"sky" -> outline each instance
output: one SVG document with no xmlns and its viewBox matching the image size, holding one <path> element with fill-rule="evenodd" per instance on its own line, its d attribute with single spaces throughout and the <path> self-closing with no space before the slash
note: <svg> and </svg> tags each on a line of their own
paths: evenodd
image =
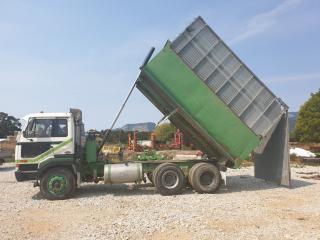
<svg viewBox="0 0 320 240">
<path fill-rule="evenodd" d="M 157 1 L 139 0 L 135 1 L 125 0 L 59 0 L 55 1 L 45 0 L 41 1 L 31 0 L 0 0 L 0 110 L 16 117 L 20 118 L 27 114 L 41 111 L 50 112 L 68 112 L 70 108 L 81 108 L 87 129 L 103 129 L 108 128 L 139 73 L 139 68 L 149 50 L 153 45 L 159 51 L 168 39 L 174 40 L 199 14 L 231 48 L 238 56 L 273 92 L 289 105 L 291 111 L 298 111 L 301 105 L 310 97 L 310 93 L 315 92 L 320 88 L 320 0 L 237 0 L 221 1 L 179 0 L 173 1 L 165 0 Z M 127 123 L 148 122 L 156 122 L 163 116 L 136 88 L 116 126 L 120 127 Z"/>
</svg>

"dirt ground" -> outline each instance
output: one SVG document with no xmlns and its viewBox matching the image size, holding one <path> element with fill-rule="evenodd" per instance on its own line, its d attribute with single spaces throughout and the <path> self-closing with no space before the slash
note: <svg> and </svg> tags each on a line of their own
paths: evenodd
<svg viewBox="0 0 320 240">
<path fill-rule="evenodd" d="M 85 184 L 78 190 L 72 199 L 61 201 L 48 201 L 42 198 L 38 188 L 34 188 L 32 182 L 17 183 L 14 177 L 14 164 L 6 164 L 0 167 L 0 239 L 156 239 L 160 240 L 171 239 L 314 239 L 320 239 L 320 180 L 302 178 L 311 175 L 302 173 L 320 173 L 320 167 L 292 167 L 292 188 L 285 188 L 253 177 L 253 167 L 246 167 L 236 170 L 227 171 L 227 186 L 222 186 L 217 194 L 198 194 L 187 188 L 181 195 L 164 197 L 159 195 L 150 184 L 134 185 L 117 185 L 109 186 L 101 184 Z"/>
</svg>

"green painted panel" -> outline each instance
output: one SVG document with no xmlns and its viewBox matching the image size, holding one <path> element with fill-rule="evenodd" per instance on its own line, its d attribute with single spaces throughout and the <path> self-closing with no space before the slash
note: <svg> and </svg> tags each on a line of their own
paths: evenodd
<svg viewBox="0 0 320 240">
<path fill-rule="evenodd" d="M 95 139 L 87 139 L 85 147 L 85 149 L 86 161 L 89 163 L 98 161 L 97 160 L 97 144 Z"/>
<path fill-rule="evenodd" d="M 162 51 L 148 63 L 145 70 L 153 76 L 153 77 L 178 104 L 214 139 L 234 158 L 246 159 L 251 152 L 260 142 L 259 138 L 216 96 L 176 54 L 170 47 L 169 42 Z"/>
<path fill-rule="evenodd" d="M 74 158 L 72 157 L 61 157 L 57 158 L 53 157 L 52 158 L 48 158 L 43 161 L 40 162 L 38 166 L 38 169 L 48 167 L 46 166 L 61 165 L 68 165 L 68 164 L 72 165 L 74 162 Z"/>
<path fill-rule="evenodd" d="M 74 139 L 70 138 L 54 147 L 41 154 L 34 158 L 27 159 L 27 162 L 28 163 L 32 163 L 30 164 L 36 163 L 42 161 L 46 158 L 51 155 L 53 156 L 55 151 L 56 151 L 67 145 L 67 144 L 72 143 L 73 140 Z M 25 164 L 26 162 L 25 162 L 26 160 L 16 160 L 16 164 L 17 163 L 21 164 L 19 163 Z"/>
</svg>

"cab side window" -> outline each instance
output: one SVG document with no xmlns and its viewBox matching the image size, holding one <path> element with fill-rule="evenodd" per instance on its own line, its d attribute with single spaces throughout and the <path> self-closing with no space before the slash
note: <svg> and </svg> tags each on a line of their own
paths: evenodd
<svg viewBox="0 0 320 240">
<path fill-rule="evenodd" d="M 53 122 L 53 128 L 51 136 L 54 137 L 67 137 L 68 135 L 68 128 L 67 119 L 54 119 Z"/>
</svg>

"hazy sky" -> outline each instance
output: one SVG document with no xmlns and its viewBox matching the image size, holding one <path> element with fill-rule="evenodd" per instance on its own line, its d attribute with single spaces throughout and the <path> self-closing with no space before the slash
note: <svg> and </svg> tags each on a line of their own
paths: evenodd
<svg viewBox="0 0 320 240">
<path fill-rule="evenodd" d="M 86 128 L 102 129 L 108 127 L 139 72 L 139 67 L 151 46 L 155 46 L 158 52 L 162 47 L 167 39 L 173 40 L 196 16 L 201 15 L 220 37 L 226 41 L 235 52 L 249 67 L 275 94 L 283 99 L 290 107 L 290 111 L 297 111 L 310 94 L 320 88 L 320 0 L 298 0 L 204 1 L 172 1 L 137 1 L 67 0 L 54 1 L 0 0 L 0 85 L 1 93 L 0 110 L 20 118 L 30 112 L 67 112 L 71 106 L 82 109 Z M 117 125 L 121 126 L 127 123 L 150 121 L 158 121 L 162 114 L 136 89 Z"/>
</svg>

